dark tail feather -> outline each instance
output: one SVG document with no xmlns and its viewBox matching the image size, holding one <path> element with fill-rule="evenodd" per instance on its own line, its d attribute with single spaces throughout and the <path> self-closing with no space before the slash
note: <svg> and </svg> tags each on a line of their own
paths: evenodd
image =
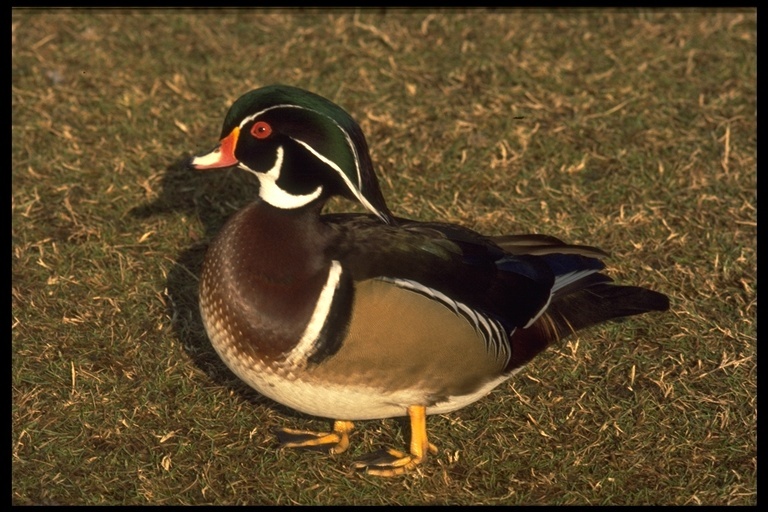
<svg viewBox="0 0 768 512">
<path fill-rule="evenodd" d="M 602 274 L 593 274 L 558 291 L 544 314 L 532 325 L 526 329 L 517 329 L 510 338 L 512 355 L 506 371 L 522 366 L 552 343 L 582 329 L 614 319 L 640 314 L 651 311 L 666 311 L 669 307 L 669 299 L 665 295 L 642 287 L 613 285 L 608 277 Z"/>
<path fill-rule="evenodd" d="M 651 311 L 663 311 L 669 309 L 669 299 L 664 295 L 645 288 L 633 286 L 621 286 L 604 282 L 591 285 L 553 298 L 553 302 L 545 313 L 549 315 L 554 328 L 553 334 L 556 339 L 580 330 L 612 319 L 640 314 Z"/>
</svg>

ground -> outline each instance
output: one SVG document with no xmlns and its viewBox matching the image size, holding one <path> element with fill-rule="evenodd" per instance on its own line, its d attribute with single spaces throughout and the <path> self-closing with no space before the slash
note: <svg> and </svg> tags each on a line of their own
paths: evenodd
<svg viewBox="0 0 768 512">
<path fill-rule="evenodd" d="M 756 501 L 756 14 L 755 10 L 383 10 L 14 10 L 12 17 L 12 502 L 23 504 L 752 504 Z M 229 103 L 250 89 L 273 82 L 304 87 L 332 99 L 352 113 L 365 131 L 388 204 L 397 216 L 461 223 L 489 234 L 540 232 L 611 251 L 609 274 L 618 281 L 651 287 L 671 296 L 672 310 L 591 329 L 556 346 L 478 404 L 428 421 L 430 436 L 440 451 L 414 474 L 389 480 L 363 476 L 351 469 L 354 458 L 381 447 L 406 448 L 408 430 L 395 420 L 359 422 L 349 451 L 333 458 L 316 452 L 277 451 L 274 427 L 328 429 L 329 421 L 297 415 L 245 388 L 219 361 L 203 334 L 195 299 L 203 251 L 226 218 L 253 198 L 255 183 L 245 172 L 196 174 L 181 165 L 186 158 L 214 147 Z M 331 209 L 361 211 L 350 202 L 336 201 Z"/>
</svg>

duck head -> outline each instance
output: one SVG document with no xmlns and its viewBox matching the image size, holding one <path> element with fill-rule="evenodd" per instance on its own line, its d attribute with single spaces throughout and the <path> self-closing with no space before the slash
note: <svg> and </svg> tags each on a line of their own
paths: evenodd
<svg viewBox="0 0 768 512">
<path fill-rule="evenodd" d="M 190 165 L 194 168 L 201 170 L 236 166 L 255 175 L 260 181 L 259 195 L 262 200 L 277 208 L 290 210 L 323 203 L 332 195 L 341 195 L 360 202 L 368 210 L 387 223 L 393 223 L 392 216 L 382 196 L 371 161 L 366 140 L 359 126 L 345 110 L 327 99 L 302 89 L 281 85 L 273 85 L 251 91 L 239 98 L 230 108 L 223 124 L 220 142 L 210 153 L 192 158 Z"/>
</svg>

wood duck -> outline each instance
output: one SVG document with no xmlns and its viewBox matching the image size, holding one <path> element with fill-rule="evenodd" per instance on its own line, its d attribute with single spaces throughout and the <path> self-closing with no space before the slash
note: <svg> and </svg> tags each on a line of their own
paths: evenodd
<svg viewBox="0 0 768 512">
<path fill-rule="evenodd" d="M 202 170 L 236 166 L 254 175 L 259 181 L 258 198 L 229 219 L 207 251 L 200 281 L 200 309 L 205 328 L 215 350 L 234 373 L 260 393 L 299 412 L 334 420 L 332 431 L 319 433 L 282 429 L 277 433 L 283 447 L 315 447 L 339 454 L 347 448 L 354 421 L 409 416 L 411 432 L 410 451 L 387 450 L 357 462 L 353 466 L 375 475 L 394 476 L 413 470 L 436 448 L 427 437 L 426 415 L 452 412 L 475 402 L 516 373 L 548 345 L 576 331 L 615 318 L 669 309 L 667 296 L 641 287 L 616 285 L 601 272 L 606 253 L 594 247 L 571 245 L 545 235 L 486 236 L 459 225 L 394 218 L 383 199 L 361 128 L 344 109 L 322 97 L 295 87 L 275 85 L 253 90 L 237 100 L 226 115 L 219 144 L 210 153 L 192 158 L 190 166 Z M 361 203 L 371 214 L 320 214 L 325 202 L 336 194 Z"/>
</svg>

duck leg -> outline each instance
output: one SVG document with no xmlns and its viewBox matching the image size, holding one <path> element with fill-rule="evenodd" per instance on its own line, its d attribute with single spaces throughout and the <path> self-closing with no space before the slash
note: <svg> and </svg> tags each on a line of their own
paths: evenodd
<svg viewBox="0 0 768 512">
<path fill-rule="evenodd" d="M 437 454 L 437 447 L 428 441 L 426 423 L 426 406 L 409 406 L 407 410 L 409 415 L 411 431 L 410 453 L 408 454 L 392 449 L 372 455 L 354 463 L 355 469 L 364 469 L 368 474 L 387 477 L 401 475 L 412 470 L 426 459 L 428 453 Z"/>
<path fill-rule="evenodd" d="M 281 448 L 305 448 L 326 451 L 331 454 L 338 454 L 343 452 L 349 447 L 349 434 L 354 428 L 353 422 L 348 421 L 338 420 L 334 422 L 332 432 L 315 432 L 290 429 L 277 429 L 276 434 L 281 444 Z"/>
</svg>

